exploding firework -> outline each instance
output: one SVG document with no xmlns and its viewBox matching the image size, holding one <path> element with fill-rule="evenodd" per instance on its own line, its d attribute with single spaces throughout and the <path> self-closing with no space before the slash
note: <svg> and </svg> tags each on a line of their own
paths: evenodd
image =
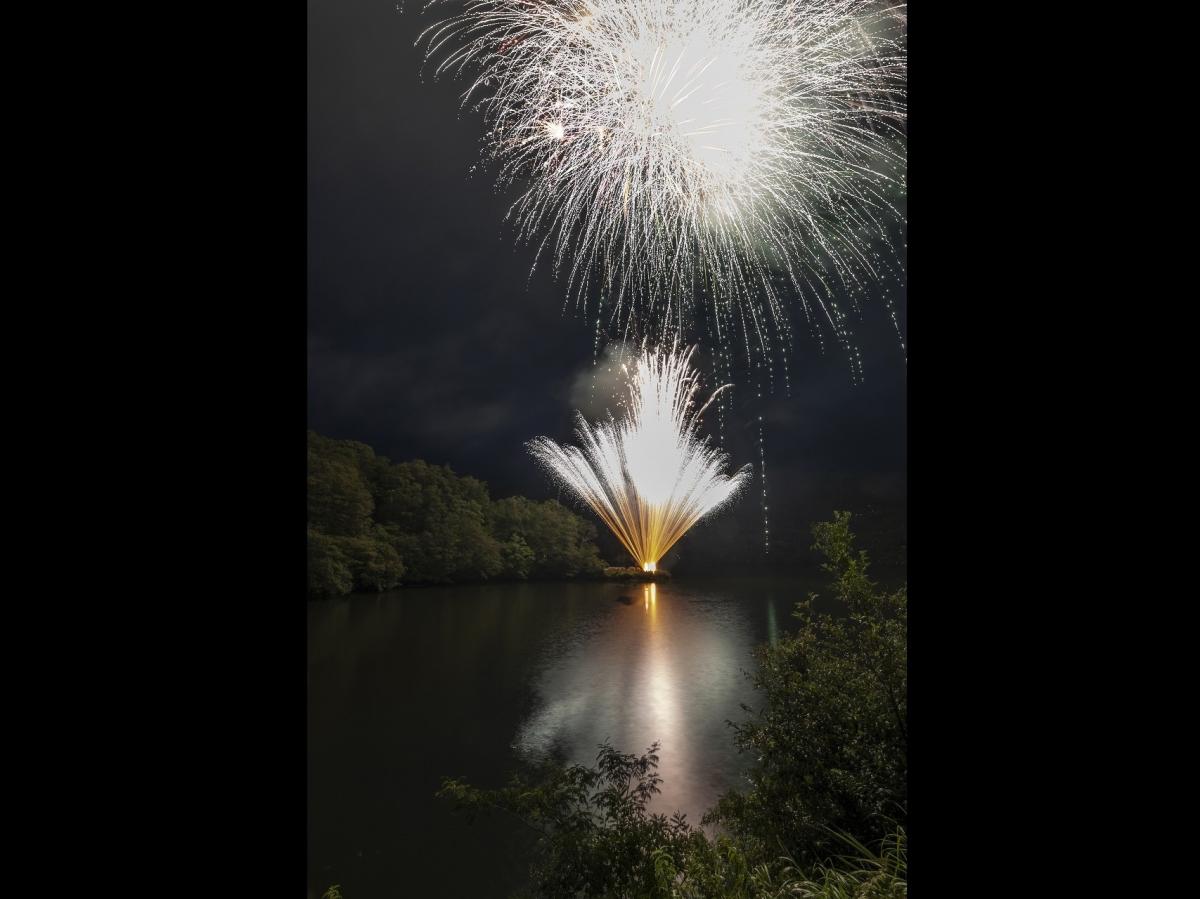
<svg viewBox="0 0 1200 899">
<path fill-rule="evenodd" d="M 814 303 L 848 346 L 848 320 L 839 297 L 856 306 L 868 286 L 903 276 L 896 236 L 903 222 L 906 7 L 881 5 L 875 0 L 467 0 L 465 11 L 428 29 L 422 38 L 438 72 L 474 73 L 463 103 L 478 105 L 488 119 L 487 153 L 498 163 L 500 184 L 524 186 L 510 212 L 520 236 L 552 254 L 555 271 L 585 308 L 592 286 L 598 287 L 597 331 L 606 308 L 610 324 L 659 339 L 698 326 L 697 305 L 708 307 L 708 333 L 722 347 L 740 333 L 748 356 L 791 342 L 784 298 L 794 289 L 811 321 Z"/>
<path fill-rule="evenodd" d="M 733 499 L 752 474 L 749 464 L 731 476 L 724 474 L 728 458 L 698 434 L 699 419 L 722 387 L 699 409 L 694 408 L 694 397 L 699 388 L 698 375 L 689 363 L 694 349 L 686 351 L 657 352 L 643 349 L 630 378 L 627 414 L 619 421 L 612 418 L 593 427 L 579 414 L 577 435 L 583 447 L 561 446 L 544 436 L 529 442 L 530 453 L 562 484 L 582 500 L 601 518 L 645 571 L 653 571 L 663 556 L 694 524 Z"/>
</svg>

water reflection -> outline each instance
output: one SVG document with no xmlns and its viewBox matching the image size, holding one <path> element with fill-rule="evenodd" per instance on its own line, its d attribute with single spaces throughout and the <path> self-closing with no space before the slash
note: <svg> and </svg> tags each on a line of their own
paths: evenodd
<svg viewBox="0 0 1200 899">
<path fill-rule="evenodd" d="M 740 673 L 753 665 L 751 648 L 767 639 L 770 622 L 778 620 L 780 636 L 792 625 L 788 610 L 809 584 L 761 578 L 635 585 L 608 583 L 487 585 L 412 590 L 308 605 L 309 889 L 317 896 L 333 882 L 358 899 L 380 899 L 405 894 L 449 898 L 506 895 L 524 878 L 528 834 L 502 817 L 481 817 L 469 826 L 434 794 L 445 775 L 483 786 L 501 786 L 518 764 L 517 756 L 562 750 L 572 762 L 593 763 L 597 744 L 607 738 L 623 752 L 639 752 L 660 739 L 664 793 L 656 801 L 655 811 L 684 810 L 693 823 L 721 792 L 736 783 L 746 757 L 738 755 L 725 720 L 741 718 L 740 702 L 754 703 L 749 682 Z M 464 869 L 462 857 L 479 860 Z"/>
<path fill-rule="evenodd" d="M 642 605 L 614 603 L 603 626 L 558 645 L 545 659 L 534 680 L 537 707 L 517 731 L 517 749 L 537 757 L 558 752 L 570 762 L 592 764 L 598 744 L 606 739 L 623 752 L 640 752 L 657 740 L 661 744 L 659 773 L 664 777 L 663 790 L 651 806 L 656 812 L 684 811 L 694 822 L 722 791 L 735 785 L 745 760 L 731 752 L 732 736 L 725 721 L 740 717 L 740 704 L 752 700 L 752 689 L 741 672 L 750 666 L 754 637 L 742 611 L 723 598 L 669 584 L 642 584 Z"/>
</svg>

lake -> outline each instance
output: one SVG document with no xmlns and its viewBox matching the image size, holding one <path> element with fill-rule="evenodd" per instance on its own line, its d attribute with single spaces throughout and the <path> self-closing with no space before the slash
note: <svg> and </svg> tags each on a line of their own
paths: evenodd
<svg viewBox="0 0 1200 899">
<path fill-rule="evenodd" d="M 520 824 L 499 814 L 470 823 L 433 795 L 445 776 L 463 777 L 477 786 L 500 787 L 519 762 L 551 756 L 591 765 L 604 739 L 623 752 L 640 753 L 659 740 L 662 789 L 652 810 L 685 812 L 693 824 L 724 790 L 739 784 L 749 759 L 738 754 L 727 721 L 745 718 L 741 703 L 753 704 L 754 692 L 744 672 L 754 667 L 752 649 L 793 627 L 793 603 L 822 582 L 787 577 L 636 583 L 520 584 L 419 588 L 308 604 L 308 892 L 314 899 L 336 882 L 346 899 L 413 897 L 502 897 L 522 882 L 528 862 L 519 856 L 530 840 Z"/>
</svg>

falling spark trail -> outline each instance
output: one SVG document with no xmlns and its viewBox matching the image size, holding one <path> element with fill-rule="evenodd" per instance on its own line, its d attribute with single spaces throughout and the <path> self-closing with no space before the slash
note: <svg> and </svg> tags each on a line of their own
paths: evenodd
<svg viewBox="0 0 1200 899">
<path fill-rule="evenodd" d="M 699 418 L 726 386 L 717 390 L 701 408 L 694 409 L 694 397 L 699 388 L 699 376 L 690 364 L 694 348 L 682 352 L 673 347 L 669 353 L 643 349 L 630 376 L 628 413 L 620 420 L 613 419 L 591 426 L 580 413 L 576 433 L 583 447 L 562 446 L 543 436 L 529 442 L 529 451 L 559 483 L 588 505 L 613 532 L 643 570 L 653 571 L 666 553 L 699 520 L 730 502 L 750 478 L 753 466 L 747 465 L 729 477 L 724 472 L 729 457 L 698 434 Z"/>
</svg>

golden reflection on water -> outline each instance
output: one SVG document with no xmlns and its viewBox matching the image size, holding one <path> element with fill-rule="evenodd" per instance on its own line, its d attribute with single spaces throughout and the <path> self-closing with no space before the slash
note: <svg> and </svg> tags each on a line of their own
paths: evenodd
<svg viewBox="0 0 1200 899">
<path fill-rule="evenodd" d="M 668 637 L 667 628 L 660 627 L 656 583 L 652 582 L 643 586 L 645 605 L 648 615 L 646 642 L 638 692 L 646 698 L 647 709 L 643 710 L 649 733 L 659 734 L 654 739 L 660 740 L 671 749 L 668 757 L 662 758 L 660 774 L 671 775 L 676 782 L 670 787 L 672 794 L 687 781 L 693 766 L 690 740 L 683 736 L 686 730 L 683 689 L 684 665 Z"/>
<path fill-rule="evenodd" d="M 655 812 L 685 811 L 694 822 L 720 793 L 734 784 L 740 764 L 726 720 L 741 718 L 741 704 L 753 697 L 742 670 L 752 664 L 753 637 L 744 614 L 713 594 L 700 595 L 674 584 L 647 583 L 641 586 L 643 611 L 636 612 L 636 586 L 608 593 L 602 627 L 578 629 L 544 660 L 534 680 L 535 706 L 514 737 L 515 749 L 539 756 L 558 749 L 573 763 L 594 764 L 597 744 L 606 739 L 621 752 L 644 752 L 651 743 L 661 741 L 659 774 L 664 778 L 662 793 L 650 803 Z"/>
</svg>

